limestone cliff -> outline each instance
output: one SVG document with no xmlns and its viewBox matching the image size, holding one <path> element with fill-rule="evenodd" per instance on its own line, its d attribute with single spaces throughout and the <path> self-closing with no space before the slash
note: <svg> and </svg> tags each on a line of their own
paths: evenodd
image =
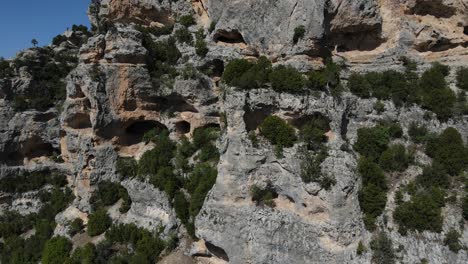
<svg viewBox="0 0 468 264">
<path fill-rule="evenodd" d="M 391 70 L 405 73 L 407 60 L 415 63 L 414 74 L 421 75 L 436 61 L 450 67 L 446 79 L 453 92 L 460 92 L 456 79 L 458 68 L 468 66 L 468 0 L 357 0 L 175 0 L 94 0 L 89 11 L 93 32 L 70 31 L 46 48 L 34 48 L 18 54 L 0 74 L 0 180 L 7 180 L 26 172 L 55 171 L 65 175 L 75 197 L 56 217 L 55 235 L 68 236 L 76 247 L 105 240 L 104 235 L 91 237 L 86 234 L 69 235 L 70 221 L 78 217 L 86 224 L 95 209 L 93 200 L 102 182 L 119 182 L 128 194 L 132 206 L 125 212 L 119 209 L 125 198 L 105 208 L 114 223 L 133 224 L 159 233 L 165 240 L 175 235 L 180 242 L 171 250 L 166 250 L 159 256 L 162 263 L 468 263 L 468 233 L 460 204 L 467 193 L 459 180 L 446 196 L 455 195 L 455 201 L 442 207 L 443 222 L 441 232 L 417 231 L 402 234 L 393 213 L 398 205 L 398 193 L 416 178 L 431 161 L 421 145 L 415 144 L 408 133 L 414 122 L 423 125 L 432 133 L 439 134 L 449 127 L 456 128 L 466 145 L 468 138 L 468 116 L 466 111 L 446 119 L 438 119 L 426 106 L 419 104 L 398 105 L 395 100 L 357 97 L 346 86 L 352 73 L 380 72 Z M 195 130 L 211 128 L 219 132 L 217 139 L 212 139 L 220 158 L 206 160 L 218 171 L 214 184 L 202 201 L 203 206 L 186 222 L 175 207 L 174 195 L 153 178 L 118 169 L 122 160 L 140 161 L 159 144 L 147 136 L 154 131 L 168 131 L 170 139 L 180 145 L 186 140 L 195 141 Z M 376 126 L 383 121 L 400 123 L 403 137 L 391 141 L 413 149 L 414 162 L 402 172 L 385 173 L 389 183 L 384 211 L 377 219 L 374 231 L 366 228 L 359 198 L 363 183 L 357 168 L 361 154 L 354 148 L 360 128 Z M 330 88 L 330 79 L 321 90 L 305 93 L 280 92 L 267 85 L 257 89 L 246 89 L 230 86 L 222 78 L 224 70 L 232 60 L 242 58 L 254 61 L 265 55 L 274 65 L 288 65 L 304 74 L 326 68 L 327 58 L 342 66 L 339 78 L 339 97 Z M 282 155 L 278 155 L 274 146 L 258 134 L 260 124 L 270 115 L 281 117 L 299 131 L 305 119 L 320 116 L 330 121 L 325 144 L 328 155 L 319 165 L 321 172 L 335 180 L 329 189 L 314 181 L 306 182 L 301 178 L 303 142 L 284 148 Z M 38 189 L 27 193 L 2 191 L 2 212 L 16 211 L 23 215 L 41 210 L 41 202 L 37 202 Z M 46 49 L 51 58 L 47 63 L 70 67 L 57 81 L 39 82 L 30 66 L 20 64 L 25 60 L 39 63 Z M 385 262 L 377 257 L 371 241 L 378 233 L 385 233 L 392 240 L 393 262 Z M 57 82 L 64 82 L 66 97 L 54 92 L 49 98 L 53 103 L 46 104 L 34 101 L 42 94 L 32 91 L 56 87 Z M 252 197 L 253 186 L 272 189 L 274 208 L 257 202 Z M 444 239 L 452 228 L 460 233 L 461 249 L 454 253 Z M 198 149 L 185 158 L 190 168 L 201 164 L 203 149 Z M 181 181 L 189 181 L 197 173 L 174 165 L 174 172 Z M 176 191 L 190 201 L 194 195 L 188 186 Z M 376 109 L 376 102 L 382 103 L 383 111 Z M 460 177 L 466 177 L 466 163 Z M 357 254 L 362 244 L 367 249 Z"/>
</svg>

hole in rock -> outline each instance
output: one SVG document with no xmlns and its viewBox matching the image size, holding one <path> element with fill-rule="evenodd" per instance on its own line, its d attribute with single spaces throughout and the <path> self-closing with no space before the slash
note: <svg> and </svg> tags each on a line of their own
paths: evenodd
<svg viewBox="0 0 468 264">
<path fill-rule="evenodd" d="M 343 112 L 341 120 L 340 131 L 340 132 L 342 139 L 347 140 L 348 125 L 349 123 L 348 114 L 347 112 Z"/>
<path fill-rule="evenodd" d="M 468 35 L 468 26 L 465 26 L 464 29 L 463 33 L 466 35 Z"/>
<path fill-rule="evenodd" d="M 165 97 L 148 97 L 144 99 L 148 104 L 141 107 L 145 110 L 149 110 L 165 112 L 189 112 L 198 113 L 198 110 L 192 105 L 187 102 L 182 96 L 175 94 Z"/>
<path fill-rule="evenodd" d="M 177 132 L 178 133 L 182 135 L 185 134 L 189 133 L 191 129 L 191 126 L 189 122 L 185 121 L 180 121 L 175 124 L 175 128 Z"/>
<path fill-rule="evenodd" d="M 225 260 L 223 261 L 229 262 L 229 258 L 225 250 L 220 247 L 216 246 L 209 242 L 205 242 L 205 244 L 208 250 L 214 255 L 219 258 Z"/>
<path fill-rule="evenodd" d="M 225 31 L 227 30 L 219 30 L 214 34 L 214 38 L 213 36 L 215 42 L 220 42 L 236 44 L 242 43 L 246 44 L 245 43 L 244 39 L 241 33 L 237 30 Z"/>
<path fill-rule="evenodd" d="M 120 136 L 118 142 L 123 145 L 127 146 L 137 144 L 141 142 L 145 133 L 146 133 L 154 129 L 159 132 L 163 130 L 167 130 L 167 127 L 160 123 L 156 121 L 148 120 L 142 121 L 134 121 L 129 123 L 126 127 L 124 132 L 122 136 Z"/>
<path fill-rule="evenodd" d="M 208 62 L 202 66 L 200 68 L 201 71 L 205 72 L 209 73 L 208 74 L 211 78 L 216 77 L 221 77 L 224 71 L 224 63 L 222 60 L 218 59 L 214 59 L 214 60 Z"/>
<path fill-rule="evenodd" d="M 55 150 L 51 144 L 49 143 L 45 143 L 41 138 L 37 136 L 33 136 L 24 142 L 20 144 L 21 149 L 20 152 L 24 158 L 25 157 L 31 159 L 44 156 L 50 156 L 54 154 Z"/>
<path fill-rule="evenodd" d="M 46 122 L 55 118 L 56 116 L 56 114 L 54 113 L 38 113 L 40 114 L 36 114 L 33 119 L 36 122 Z"/>
<path fill-rule="evenodd" d="M 88 114 L 82 113 L 77 113 L 67 118 L 66 122 L 68 126 L 74 129 L 82 129 L 91 128 L 92 126 L 91 122 L 90 117 Z"/>
<path fill-rule="evenodd" d="M 442 0 L 416 0 L 414 7 L 412 7 L 409 11 L 410 14 L 414 14 L 423 16 L 430 15 L 431 15 L 437 18 L 449 18 L 456 14 L 456 8 L 451 6 L 445 5 Z"/>
<path fill-rule="evenodd" d="M 69 96 L 71 99 L 75 99 L 82 98 L 86 97 L 81 88 L 82 87 L 77 84 L 75 84 L 75 88 L 74 93 L 70 93 Z"/>
<path fill-rule="evenodd" d="M 307 124 L 312 123 L 317 127 L 327 132 L 331 129 L 329 123 L 330 125 L 330 119 L 322 114 L 318 112 L 316 112 L 310 115 L 306 115 L 298 117 L 299 118 L 292 119 L 291 124 L 296 127 L 300 128 Z"/>
<path fill-rule="evenodd" d="M 266 117 L 267 117 L 273 113 L 274 109 L 271 107 L 263 107 L 259 109 L 256 109 L 252 110 L 247 104 L 244 108 L 245 113 L 243 118 L 244 120 L 247 132 L 254 130 L 256 130 L 260 124 L 262 124 Z"/>
</svg>

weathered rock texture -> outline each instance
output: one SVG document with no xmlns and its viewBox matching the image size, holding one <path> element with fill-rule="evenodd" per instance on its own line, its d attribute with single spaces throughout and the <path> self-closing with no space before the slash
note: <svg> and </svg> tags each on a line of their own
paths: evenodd
<svg viewBox="0 0 468 264">
<path fill-rule="evenodd" d="M 365 229 L 357 197 L 360 181 L 356 173 L 357 153 L 340 148 L 345 144 L 351 145 L 357 140 L 356 129 L 376 124 L 378 120 L 387 119 L 400 122 L 406 132 L 412 121 L 424 122 L 435 133 L 449 126 L 456 127 L 467 141 L 468 121 L 466 117 L 444 123 L 423 118 L 426 111 L 418 107 L 398 108 L 390 102 L 385 102 L 386 113 L 379 116 L 373 108 L 375 99 L 360 99 L 346 92 L 340 100 L 324 93 L 316 97 L 281 94 L 265 89 L 245 91 L 219 85 L 219 72 L 185 80 L 179 75 L 170 86 L 153 84 L 146 65 L 147 50 L 142 46 L 142 33 L 135 29 L 135 24 L 163 26 L 175 24 L 181 15 L 193 13 L 200 27 L 207 29 L 213 22 L 214 30 L 205 37 L 210 50 L 205 58 L 198 58 L 193 47 L 178 43 L 182 56 L 176 68 L 183 69 L 188 63 L 196 66 L 219 65 L 234 58 L 266 55 L 274 61 L 292 65 L 302 71 L 319 67 L 326 53 L 345 62 L 349 71 L 370 71 L 403 68 L 398 59 L 403 55 L 413 58 L 422 70 L 435 60 L 457 67 L 468 63 L 468 2 L 464 0 L 451 1 L 345 0 L 234 0 L 164 1 L 154 0 L 103 0 L 99 9 L 90 11 L 93 24 L 113 26 L 92 36 L 79 52 L 80 63 L 67 77 L 67 97 L 61 110 L 15 112 L 5 94 L 18 92 L 28 85 L 28 77 L 20 74 L 10 84 L 0 79 L 0 143 L 1 177 L 7 177 L 15 165 L 23 169 L 36 170 L 40 159 L 44 166 L 58 166 L 67 172 L 77 198 L 71 207 L 85 214 L 90 212 L 89 198 L 99 182 L 105 180 L 120 181 L 115 168 L 117 156 L 138 158 L 151 147 L 141 141 L 143 134 L 156 127 L 168 127 L 174 140 L 204 125 L 223 125 L 220 116 L 225 115 L 227 125 L 217 145 L 221 153 L 217 180 L 196 220 L 196 235 L 206 243 L 205 248 L 188 243 L 167 259 L 182 259 L 190 263 L 181 253 L 192 254 L 201 263 L 370 263 L 371 252 L 358 256 L 355 251 L 360 240 L 369 245 L 371 234 Z M 300 177 L 298 145 L 285 149 L 284 158 L 277 158 L 271 145 L 263 140 L 256 149 L 248 138 L 248 132 L 271 113 L 290 121 L 318 113 L 331 119 L 330 140 L 327 144 L 330 155 L 322 165 L 323 172 L 335 178 L 337 183 L 328 191 L 313 183 L 304 184 Z M 177 230 L 183 238 L 185 233 L 166 195 L 145 182 L 127 180 L 121 183 L 128 191 L 133 202 L 129 213 L 121 214 L 115 209 L 111 216 L 116 222 L 133 223 L 153 230 L 162 224 L 166 234 L 171 230 Z M 405 247 L 397 255 L 401 263 L 417 263 L 426 258 L 431 263 L 468 263 L 466 249 L 454 254 L 443 244 L 443 235 L 426 232 L 417 236 L 400 236 L 391 218 L 384 226 L 396 245 Z M 275 200 L 276 208 L 260 207 L 251 201 L 250 189 L 253 184 L 264 186 L 271 182 L 279 196 Z M 400 182 L 391 187 L 386 215 L 391 217 L 395 187 L 419 173 L 421 168 L 412 168 Z M 452 227 L 459 229 L 460 212 L 452 213 L 448 207 L 444 233 Z M 307 32 L 297 45 L 293 45 L 294 28 L 304 26 Z M 47 157 L 60 155 L 66 163 L 58 165 Z M 461 242 L 468 247 L 466 227 Z M 198 29 L 196 25 L 189 28 L 193 33 Z"/>
</svg>

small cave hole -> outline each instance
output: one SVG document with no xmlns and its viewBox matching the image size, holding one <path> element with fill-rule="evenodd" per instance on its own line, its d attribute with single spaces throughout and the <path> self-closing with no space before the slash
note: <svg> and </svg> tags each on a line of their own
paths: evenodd
<svg viewBox="0 0 468 264">
<path fill-rule="evenodd" d="M 468 26 L 465 26 L 463 32 L 465 35 L 468 35 Z"/>
<path fill-rule="evenodd" d="M 245 112 L 243 117 L 245 124 L 247 132 L 251 132 L 249 131 L 255 130 L 262 124 L 266 117 L 270 116 L 274 111 L 274 109 L 270 107 L 267 107 L 259 109 L 252 110 L 249 106 L 245 105 L 244 110 Z"/>
<path fill-rule="evenodd" d="M 219 42 L 235 44 L 245 43 L 244 39 L 241 33 L 237 30 L 233 30 L 229 31 L 225 30 L 219 30 L 214 34 L 214 38 L 213 36 L 215 42 Z"/>
<path fill-rule="evenodd" d="M 47 122 L 55 118 L 57 114 L 50 112 L 48 113 L 40 113 L 34 116 L 33 121 L 38 122 Z"/>
<path fill-rule="evenodd" d="M 300 129 L 301 128 L 305 125 L 308 124 L 313 123 L 315 127 L 316 126 L 322 130 L 327 132 L 330 131 L 330 119 L 322 114 L 322 113 L 317 112 L 310 115 L 307 115 L 301 116 L 292 120 L 291 123 L 294 126 Z"/>
<path fill-rule="evenodd" d="M 22 157 L 25 157 L 29 159 L 46 156 L 50 156 L 54 155 L 57 151 L 53 148 L 52 144 L 44 142 L 41 138 L 37 136 L 33 136 L 24 142 L 20 145 L 21 149 L 20 152 Z"/>
<path fill-rule="evenodd" d="M 443 0 L 433 0 L 429 1 L 425 0 L 417 0 L 415 6 L 409 10 L 409 13 L 412 14 L 420 15 L 422 16 L 431 15 L 437 18 L 449 18 L 455 15 L 456 13 L 456 8 L 451 6 L 449 6 L 443 3 Z"/>
<path fill-rule="evenodd" d="M 183 135 L 189 133 L 191 130 L 191 126 L 189 122 L 185 121 L 180 121 L 175 124 L 175 128 L 178 134 Z"/>
<path fill-rule="evenodd" d="M 124 133 L 119 138 L 119 144 L 126 146 L 132 145 L 140 143 L 143 139 L 144 135 L 154 129 L 158 131 L 167 130 L 167 127 L 160 123 L 156 121 L 148 120 L 144 120 L 142 121 L 133 121 L 128 124 L 125 129 Z"/>
<path fill-rule="evenodd" d="M 82 129 L 91 128 L 92 126 L 90 118 L 91 117 L 87 114 L 83 113 L 75 113 L 77 114 L 71 116 L 68 118 L 67 118 L 66 122 L 68 126 L 74 129 Z"/>
<path fill-rule="evenodd" d="M 213 244 L 209 242 L 205 242 L 206 248 L 207 246 L 208 251 L 217 257 L 227 262 L 229 262 L 229 258 L 225 250 L 220 247 L 216 246 Z"/>
<path fill-rule="evenodd" d="M 211 78 L 216 77 L 221 77 L 224 71 L 224 64 L 223 60 L 218 59 L 214 59 L 214 60 L 208 62 L 202 66 L 200 68 L 201 71 L 205 72 L 209 73 L 208 74 Z"/>
</svg>

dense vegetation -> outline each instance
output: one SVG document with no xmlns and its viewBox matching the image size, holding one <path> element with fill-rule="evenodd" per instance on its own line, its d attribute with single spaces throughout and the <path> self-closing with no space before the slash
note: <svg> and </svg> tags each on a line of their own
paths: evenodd
<svg viewBox="0 0 468 264">
<path fill-rule="evenodd" d="M 11 71 L 18 72 L 20 68 L 25 67 L 26 71 L 32 76 L 31 82 L 27 89 L 21 93 L 10 95 L 16 110 L 23 111 L 29 109 L 34 109 L 43 111 L 55 105 L 56 102 L 64 100 L 66 95 L 66 86 L 63 80 L 68 74 L 77 64 L 77 58 L 75 54 L 70 54 L 65 51 L 56 52 L 50 47 L 45 47 L 41 48 L 34 48 L 34 53 L 21 56 L 12 61 L 11 65 L 12 69 Z"/>
<path fill-rule="evenodd" d="M 298 44 L 297 43 L 300 39 L 304 38 L 305 32 L 305 28 L 302 24 L 301 26 L 299 26 L 294 29 L 293 42 L 294 44 Z"/>
<path fill-rule="evenodd" d="M 153 186 L 166 193 L 176 212 L 177 216 L 186 227 L 189 233 L 194 237 L 194 219 L 198 214 L 203 205 L 206 196 L 216 181 L 217 173 L 215 166 L 219 159 L 219 153 L 214 143 L 219 135 L 219 128 L 215 127 L 201 127 L 194 130 L 191 142 L 186 138 L 182 138 L 178 145 L 169 138 L 169 132 L 165 130 L 151 131 L 144 136 L 145 141 L 154 143 L 156 147 L 144 153 L 138 162 L 132 159 L 126 158 L 120 158 L 117 164 L 117 171 L 124 177 L 137 177 L 142 180 L 148 180 Z M 112 204 L 117 201 L 119 192 L 117 187 L 113 187 L 114 191 L 104 192 L 105 197 L 97 200 L 109 201 L 105 204 Z"/>
<path fill-rule="evenodd" d="M 382 232 L 374 236 L 371 241 L 370 246 L 373 251 L 372 259 L 373 263 L 386 264 L 391 264 L 395 263 L 395 253 L 393 247 L 392 241 L 391 240 L 386 234 Z"/>
<path fill-rule="evenodd" d="M 111 218 L 110 218 L 105 209 L 99 209 L 93 213 L 89 215 L 89 220 L 87 226 L 87 232 L 89 236 L 95 236 L 99 235 L 103 233 L 111 226 L 112 222 Z"/>
<path fill-rule="evenodd" d="M 12 212 L 8 211 L 3 213 L 0 217 L 0 236 L 2 240 L 0 243 L 0 261 L 3 263 L 36 263 L 43 257 L 42 252 L 47 242 L 52 236 L 55 225 L 55 216 L 60 212 L 64 210 L 73 199 L 71 189 L 54 187 L 50 190 L 42 190 L 39 194 L 39 198 L 42 204 L 42 206 L 38 212 L 29 214 L 23 216 L 16 212 Z M 26 238 L 20 235 L 31 230 L 35 230 L 34 234 Z"/>
<path fill-rule="evenodd" d="M 98 183 L 98 188 L 93 194 L 90 199 L 90 202 L 94 210 L 97 210 L 104 207 L 114 205 L 119 199 L 123 199 L 122 204 L 119 210 L 122 214 L 126 212 L 130 209 L 131 204 L 131 200 L 126 189 L 118 183 L 114 183 L 109 181 L 102 181 Z"/>
<path fill-rule="evenodd" d="M 427 70 L 419 77 L 415 72 L 415 67 L 412 63 L 407 63 L 407 69 L 404 73 L 391 70 L 382 72 L 372 72 L 364 74 L 353 73 L 349 78 L 348 83 L 348 87 L 351 92 L 360 97 L 365 98 L 374 97 L 380 100 L 392 100 L 398 106 L 416 104 L 420 104 L 425 108 L 435 113 L 439 119 L 444 120 L 454 116 L 456 107 L 466 108 L 466 102 L 463 101 L 464 96 L 459 97 L 461 106 L 457 106 L 456 97 L 454 93 L 449 87 L 445 79 L 449 72 L 449 68 L 439 63 L 434 63 L 431 68 Z M 466 68 L 461 68 L 457 75 L 457 84 L 462 90 L 466 85 Z"/>
<path fill-rule="evenodd" d="M 260 133 L 262 136 L 269 140 L 271 144 L 275 145 L 277 154 L 280 157 L 284 147 L 292 147 L 297 139 L 295 132 L 295 129 L 280 118 L 276 116 L 268 116 L 259 127 Z"/>
<path fill-rule="evenodd" d="M 416 142 L 425 144 L 425 150 L 428 155 L 433 158 L 432 164 L 424 168 L 422 174 L 418 176 L 414 182 L 399 190 L 399 196 L 402 197 L 403 192 L 411 196 L 408 201 L 397 200 L 399 205 L 394 212 L 394 219 L 398 223 L 400 233 L 405 234 L 409 231 L 425 231 L 442 232 L 443 217 L 441 213 L 447 199 L 446 197 L 448 192 L 452 186 L 459 185 L 457 176 L 468 167 L 467 153 L 467 148 L 461 138 L 461 136 L 457 130 L 453 128 L 448 128 L 438 135 L 430 134 L 425 127 L 413 124 L 409 131 L 411 138 Z"/>
<path fill-rule="evenodd" d="M 293 67 L 289 66 L 280 65 L 273 67 L 271 63 L 266 57 L 262 56 L 255 63 L 244 59 L 235 59 L 228 63 L 223 74 L 223 80 L 226 84 L 244 89 L 251 89 L 267 87 L 271 84 L 272 89 L 278 92 L 285 92 L 295 94 L 304 93 L 310 91 L 329 91 L 333 96 L 338 96 L 341 91 L 339 75 L 341 68 L 330 60 L 327 60 L 325 69 L 317 71 L 312 71 L 307 74 L 307 78 Z"/>
<path fill-rule="evenodd" d="M 56 187 L 62 187 L 66 185 L 67 181 L 65 175 L 56 172 L 52 172 L 49 170 L 38 172 L 22 172 L 14 176 L 10 177 L 5 177 L 0 179 L 0 191 L 10 193 L 22 193 L 39 189 L 47 185 L 52 185 Z"/>
<path fill-rule="evenodd" d="M 401 128 L 398 124 L 385 122 L 374 127 L 358 129 L 358 138 L 353 148 L 360 153 L 361 157 L 358 163 L 358 172 L 362 180 L 362 187 L 359 192 L 359 200 L 361 208 L 364 214 L 364 222 L 367 228 L 371 230 L 375 229 L 375 219 L 382 214 L 386 204 L 387 198 L 387 180 L 384 171 L 379 164 L 380 163 L 386 171 L 401 171 L 405 170 L 409 162 L 409 158 L 403 145 L 388 146 L 392 138 L 397 138 L 401 137 L 403 133 Z M 404 153 L 403 157 L 397 155 Z"/>
<path fill-rule="evenodd" d="M 301 151 L 302 156 L 301 169 L 301 178 L 306 183 L 315 182 L 328 191 L 336 182 L 332 176 L 322 173 L 321 165 L 328 156 L 328 151 L 325 145 L 328 139 L 325 133 L 330 130 L 329 121 L 328 119 L 320 115 L 315 115 L 310 118 L 300 126 L 299 135 L 300 140 L 306 145 Z"/>
</svg>

